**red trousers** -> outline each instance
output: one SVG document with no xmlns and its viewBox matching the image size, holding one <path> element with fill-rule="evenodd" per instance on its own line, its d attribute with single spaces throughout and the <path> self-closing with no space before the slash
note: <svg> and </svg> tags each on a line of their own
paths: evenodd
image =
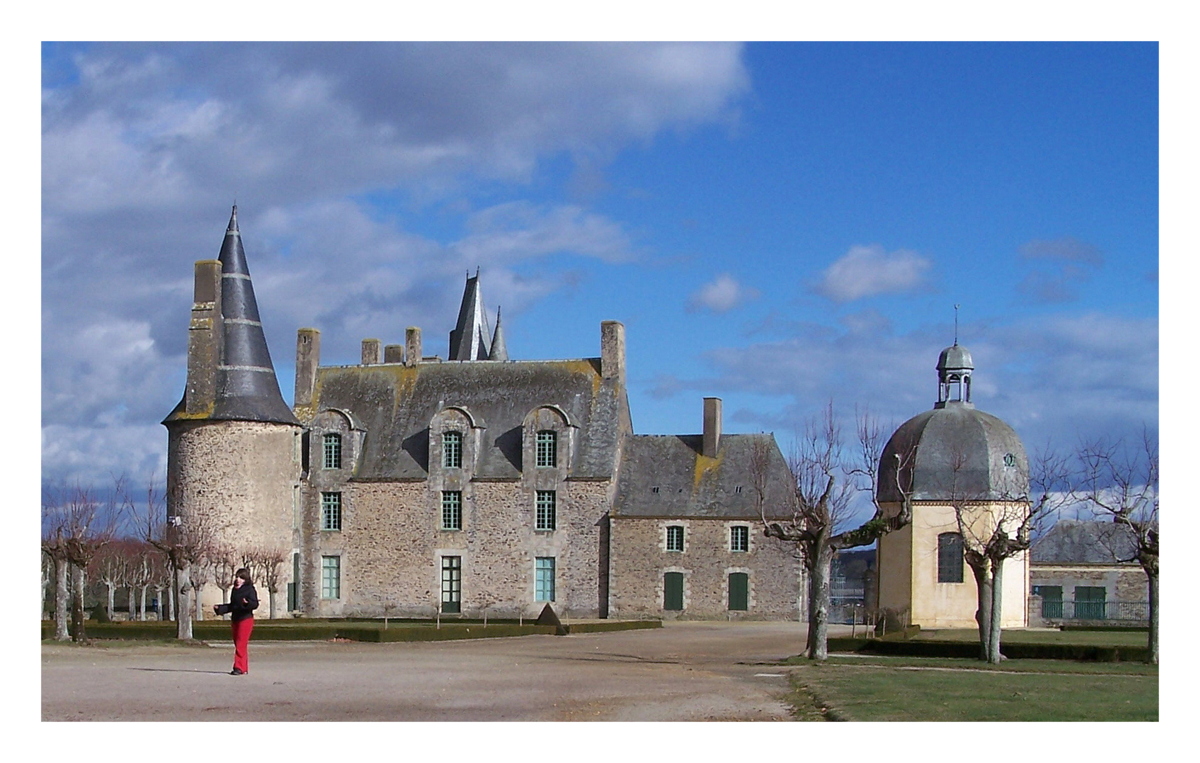
<svg viewBox="0 0 1200 763">
<path fill-rule="evenodd" d="M 248 644 L 255 620 L 251 617 L 240 621 L 231 621 L 235 652 L 233 668 L 248 673 Z"/>
</svg>

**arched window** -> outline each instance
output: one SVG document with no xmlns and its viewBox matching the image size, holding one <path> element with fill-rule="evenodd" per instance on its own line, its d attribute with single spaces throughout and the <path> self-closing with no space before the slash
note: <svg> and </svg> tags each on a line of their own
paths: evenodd
<svg viewBox="0 0 1200 763">
<path fill-rule="evenodd" d="M 962 536 L 957 533 L 950 532 L 938 535 L 938 583 L 963 583 L 963 565 L 964 561 Z"/>
</svg>

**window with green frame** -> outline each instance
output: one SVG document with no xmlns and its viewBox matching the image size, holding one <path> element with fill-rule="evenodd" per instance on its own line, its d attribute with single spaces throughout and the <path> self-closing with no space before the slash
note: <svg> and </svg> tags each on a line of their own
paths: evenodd
<svg viewBox="0 0 1200 763">
<path fill-rule="evenodd" d="M 342 439 L 340 434 L 334 433 L 328 433 L 323 436 L 323 469 L 342 469 Z"/>
<path fill-rule="evenodd" d="M 442 491 L 442 519 L 441 530 L 462 530 L 462 491 Z"/>
<path fill-rule="evenodd" d="M 555 571 L 556 561 L 554 557 L 536 557 L 535 562 L 535 601 L 542 602 L 555 602 Z"/>
<path fill-rule="evenodd" d="M 735 525 L 730 528 L 730 548 L 731 552 L 749 552 L 750 527 L 741 525 Z"/>
<path fill-rule="evenodd" d="M 542 531 L 552 531 L 556 529 L 556 490 L 537 490 L 536 494 L 535 519 L 535 530 Z"/>
<path fill-rule="evenodd" d="M 441 613 L 458 614 L 461 610 L 461 581 L 462 571 L 461 556 L 443 556 L 441 560 Z"/>
<path fill-rule="evenodd" d="M 340 556 L 321 556 L 321 599 L 340 599 Z"/>
<path fill-rule="evenodd" d="M 341 494 L 337 492 L 321 492 L 322 519 L 321 530 L 326 531 L 340 531 L 342 527 L 342 511 Z"/>
<path fill-rule="evenodd" d="M 665 547 L 668 552 L 684 552 L 684 526 L 668 526 L 666 529 L 666 543 Z"/>
<path fill-rule="evenodd" d="M 553 467 L 557 466 L 557 432 L 550 430 L 538 431 L 536 435 L 536 467 Z"/>
<path fill-rule="evenodd" d="M 463 442 L 463 433 L 456 431 L 449 431 L 442 434 L 442 465 L 446 468 L 462 468 Z"/>
</svg>

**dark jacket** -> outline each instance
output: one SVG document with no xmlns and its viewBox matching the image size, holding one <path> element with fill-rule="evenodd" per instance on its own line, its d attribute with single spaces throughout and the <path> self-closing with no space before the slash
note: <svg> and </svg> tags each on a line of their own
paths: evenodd
<svg viewBox="0 0 1200 763">
<path fill-rule="evenodd" d="M 231 621 L 240 621 L 253 617 L 253 611 L 258 607 L 259 603 L 256 591 L 252 583 L 244 583 L 238 587 L 231 590 L 230 603 L 219 605 L 218 614 L 231 614 Z"/>
</svg>

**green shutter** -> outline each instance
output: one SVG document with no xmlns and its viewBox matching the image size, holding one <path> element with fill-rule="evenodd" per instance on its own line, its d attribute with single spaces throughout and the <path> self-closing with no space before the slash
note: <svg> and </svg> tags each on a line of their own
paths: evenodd
<svg viewBox="0 0 1200 763">
<path fill-rule="evenodd" d="M 682 611 L 684 608 L 684 578 L 683 573 L 677 572 L 667 572 L 664 576 L 664 602 L 663 609 L 669 611 Z"/>
<path fill-rule="evenodd" d="M 748 608 L 748 573 L 735 572 L 729 574 L 728 585 L 729 589 L 728 602 L 728 606 L 729 610 L 738 611 L 746 611 Z"/>
</svg>

